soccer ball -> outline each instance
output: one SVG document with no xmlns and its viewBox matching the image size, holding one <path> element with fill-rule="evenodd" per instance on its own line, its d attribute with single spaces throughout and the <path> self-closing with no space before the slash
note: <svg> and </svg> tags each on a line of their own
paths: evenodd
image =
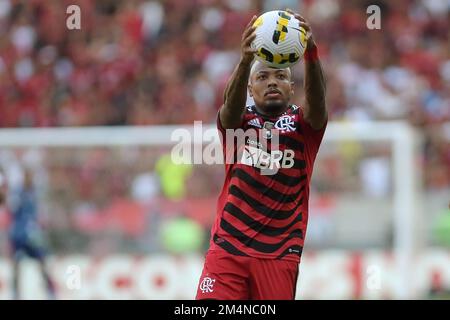
<svg viewBox="0 0 450 320">
<path fill-rule="evenodd" d="M 270 67 L 277 68 L 286 68 L 295 64 L 301 59 L 306 48 L 306 30 L 299 26 L 299 21 L 291 14 L 285 11 L 276 10 L 267 12 L 258 17 L 254 23 L 256 36 L 251 45 L 253 49 L 257 50 L 256 58 Z"/>
</svg>

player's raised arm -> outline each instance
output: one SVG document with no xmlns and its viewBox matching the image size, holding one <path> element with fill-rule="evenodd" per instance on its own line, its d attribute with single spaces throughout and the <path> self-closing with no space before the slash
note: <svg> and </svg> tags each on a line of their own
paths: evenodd
<svg viewBox="0 0 450 320">
<path fill-rule="evenodd" d="M 326 83 L 321 64 L 318 56 L 317 47 L 312 35 L 311 28 L 308 22 L 299 14 L 295 13 L 288 8 L 287 11 L 294 15 L 296 19 L 300 20 L 300 24 L 307 32 L 307 47 L 304 56 L 305 71 L 304 88 L 305 92 L 304 119 L 315 129 L 321 129 L 325 124 L 327 120 L 327 114 L 325 97 L 326 93 Z"/>
<path fill-rule="evenodd" d="M 222 126 L 226 129 L 237 128 L 241 123 L 243 114 L 244 114 L 247 97 L 247 89 L 251 66 L 254 56 L 255 50 L 251 48 L 251 44 L 255 37 L 255 28 L 253 24 L 257 17 L 255 15 L 245 29 L 242 36 L 241 49 L 241 57 L 239 63 L 235 68 L 228 83 L 224 92 L 224 103 L 219 112 L 219 115 Z"/>
</svg>

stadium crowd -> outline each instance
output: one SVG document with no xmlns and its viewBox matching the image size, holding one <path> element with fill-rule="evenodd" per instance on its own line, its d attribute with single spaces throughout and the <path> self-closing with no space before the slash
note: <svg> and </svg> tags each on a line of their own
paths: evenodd
<svg viewBox="0 0 450 320">
<path fill-rule="evenodd" d="M 66 8 L 75 1 L 59 0 L 0 0 L 0 127 L 37 127 L 190 124 L 196 119 L 213 124 L 222 101 L 224 86 L 239 56 L 241 32 L 253 14 L 277 8 L 290 7 L 302 13 L 311 22 L 326 73 L 330 119 L 336 121 L 407 120 L 422 132 L 426 142 L 422 160 L 427 190 L 448 190 L 450 186 L 450 140 L 444 138 L 441 125 L 450 121 L 450 2 L 435 0 L 362 1 L 354 0 L 254 0 L 250 1 L 234 0 L 131 0 L 127 1 L 105 0 L 78 0 L 74 2 L 81 7 L 81 30 L 69 30 L 66 26 Z M 85 187 L 101 180 L 93 172 L 98 169 L 103 172 L 113 193 L 128 193 L 118 181 L 124 181 L 129 166 L 120 172 L 98 167 L 99 153 L 93 153 L 82 172 L 71 172 L 82 180 L 80 197 L 103 200 L 102 189 Z M 381 8 L 381 30 L 368 30 L 366 23 L 368 16 L 366 8 L 375 3 Z M 61 177 L 58 169 L 50 173 L 63 189 L 70 167 Z M 303 72 L 301 63 L 294 67 L 295 82 L 302 83 Z M 216 191 L 205 186 L 206 190 L 188 189 L 199 194 Z M 302 102 L 302 90 L 296 90 L 295 102 Z M 333 173 L 332 160 L 322 172 Z M 209 179 L 200 176 L 194 171 L 194 179 Z M 156 159 L 145 165 L 156 165 Z M 144 166 L 143 170 L 158 171 Z"/>
<path fill-rule="evenodd" d="M 237 60 L 240 32 L 253 14 L 277 7 L 292 7 L 303 13 L 312 23 L 328 78 L 328 103 L 331 120 L 360 121 L 406 119 L 423 130 L 428 141 L 425 156 L 428 162 L 427 185 L 436 188 L 450 186 L 450 147 L 436 131 L 435 125 L 450 120 L 450 82 L 449 1 L 418 0 L 370 1 L 381 7 L 381 30 L 368 30 L 366 25 L 368 1 L 316 0 L 291 1 L 255 0 L 251 1 L 221 0 L 114 1 L 110 0 L 76 0 L 81 9 L 81 30 L 69 30 L 66 26 L 66 8 L 72 2 L 39 0 L 21 1 L 1 0 L 0 7 L 0 127 L 88 126 L 95 125 L 146 125 L 191 123 L 195 120 L 214 122 L 217 110 L 221 103 L 223 86 Z M 302 68 L 295 66 L 296 81 L 302 81 Z M 301 90 L 297 90 L 296 101 L 301 101 Z"/>
</svg>

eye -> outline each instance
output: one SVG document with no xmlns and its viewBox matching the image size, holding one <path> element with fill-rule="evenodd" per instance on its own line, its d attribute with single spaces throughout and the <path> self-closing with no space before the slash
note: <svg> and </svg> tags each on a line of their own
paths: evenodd
<svg viewBox="0 0 450 320">
<path fill-rule="evenodd" d="M 265 80 L 266 79 L 266 75 L 265 74 L 261 74 L 257 76 L 257 79 L 260 80 Z"/>
<path fill-rule="evenodd" d="M 277 78 L 282 80 L 286 79 L 286 76 L 283 74 L 279 74 L 278 73 Z"/>
</svg>

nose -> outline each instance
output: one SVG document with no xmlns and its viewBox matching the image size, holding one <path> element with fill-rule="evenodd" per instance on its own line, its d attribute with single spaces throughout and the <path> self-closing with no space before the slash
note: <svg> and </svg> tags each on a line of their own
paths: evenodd
<svg viewBox="0 0 450 320">
<path fill-rule="evenodd" d="M 276 77 L 269 77 L 268 86 L 269 87 L 277 87 L 277 82 L 275 78 Z"/>
</svg>

